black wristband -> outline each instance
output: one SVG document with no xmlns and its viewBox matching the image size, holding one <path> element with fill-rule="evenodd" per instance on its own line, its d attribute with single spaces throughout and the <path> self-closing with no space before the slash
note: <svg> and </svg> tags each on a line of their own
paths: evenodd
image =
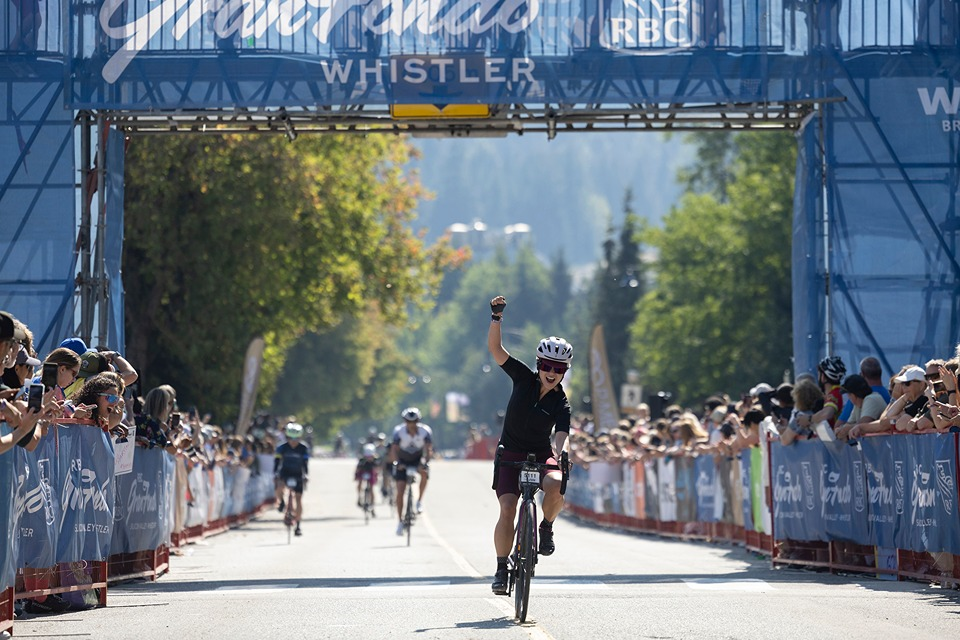
<svg viewBox="0 0 960 640">
<path fill-rule="evenodd" d="M 494 322 L 501 322 L 502 318 L 502 316 L 494 314 L 491 314 L 491 320 Z"/>
</svg>

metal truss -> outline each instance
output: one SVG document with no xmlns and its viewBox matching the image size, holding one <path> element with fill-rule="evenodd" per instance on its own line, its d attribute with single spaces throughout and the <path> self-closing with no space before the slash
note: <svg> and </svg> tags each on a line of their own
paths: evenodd
<svg viewBox="0 0 960 640">
<path fill-rule="evenodd" d="M 131 135 L 214 134 L 282 134 L 293 140 L 300 134 L 409 134 L 415 137 L 504 137 L 510 134 L 543 133 L 551 139 L 560 133 L 624 132 L 685 130 L 716 130 L 797 129 L 817 106 L 830 99 L 781 102 L 709 104 L 635 104 L 618 106 L 596 105 L 546 105 L 539 107 L 524 104 L 492 106 L 489 118 L 432 117 L 396 119 L 387 106 L 287 109 L 236 109 L 165 112 L 99 111 L 112 125 Z"/>
</svg>

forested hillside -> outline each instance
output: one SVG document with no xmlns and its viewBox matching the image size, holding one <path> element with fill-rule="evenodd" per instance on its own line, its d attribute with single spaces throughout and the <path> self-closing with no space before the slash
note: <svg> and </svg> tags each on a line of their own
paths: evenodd
<svg viewBox="0 0 960 640">
<path fill-rule="evenodd" d="M 537 252 L 546 257 L 562 248 L 569 263 L 576 266 L 597 261 L 610 219 L 617 224 L 622 223 L 625 190 L 633 190 L 633 208 L 639 216 L 657 224 L 681 194 L 675 179 L 678 168 L 692 163 L 694 150 L 679 134 L 668 138 L 660 133 L 607 133 L 603 134 L 562 134 L 550 142 L 543 134 L 490 139 L 413 140 L 422 153 L 422 159 L 411 165 L 419 169 L 423 185 L 435 194 L 435 199 L 421 202 L 416 226 L 426 226 L 431 239 L 441 235 L 450 224 L 482 220 L 492 231 L 519 222 L 531 225 Z"/>
</svg>

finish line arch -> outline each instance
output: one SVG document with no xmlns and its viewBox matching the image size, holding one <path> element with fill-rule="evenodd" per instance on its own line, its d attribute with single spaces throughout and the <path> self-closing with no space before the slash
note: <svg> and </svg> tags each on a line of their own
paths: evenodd
<svg viewBox="0 0 960 640">
<path fill-rule="evenodd" d="M 705 129 L 788 129 L 796 132 L 799 148 L 793 227 L 794 350 L 796 371 L 809 371 L 825 353 L 837 353 L 851 366 L 867 353 L 878 355 L 888 372 L 904 363 L 951 355 L 958 338 L 956 247 L 960 89 L 953 78 L 960 58 L 960 21 L 955 0 L 869 0 L 865 2 L 758 0 L 258 0 L 222 4 L 205 0 L 106 0 L 68 7 L 55 0 L 42 5 L 26 34 L 24 16 L 9 4 L 0 9 L 7 27 L 0 35 L 0 84 L 3 94 L 0 211 L 16 218 L 14 241 L 0 245 L 0 306 L 44 330 L 40 347 L 47 348 L 74 331 L 75 298 L 81 301 L 80 333 L 89 339 L 98 323 L 100 340 L 122 346 L 122 295 L 118 271 L 122 214 L 122 135 L 225 133 L 340 134 L 382 133 L 445 137 Z"/>
</svg>

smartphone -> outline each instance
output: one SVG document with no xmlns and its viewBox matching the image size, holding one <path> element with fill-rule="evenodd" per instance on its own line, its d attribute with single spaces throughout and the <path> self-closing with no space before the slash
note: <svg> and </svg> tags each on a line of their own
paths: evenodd
<svg viewBox="0 0 960 640">
<path fill-rule="evenodd" d="M 43 363 L 41 382 L 44 388 L 48 390 L 56 387 L 58 383 L 58 378 L 59 364 L 50 362 Z"/>
<path fill-rule="evenodd" d="M 936 395 L 939 395 L 945 392 L 946 390 L 945 386 L 942 380 L 934 380 L 932 383 L 933 390 Z"/>
<path fill-rule="evenodd" d="M 42 407 L 43 396 L 45 392 L 44 385 L 40 384 L 30 384 L 28 392 L 28 410 L 39 412 Z"/>
<path fill-rule="evenodd" d="M 181 417 L 181 413 L 172 413 L 170 417 L 170 429 L 177 429 L 180 425 Z"/>
</svg>

